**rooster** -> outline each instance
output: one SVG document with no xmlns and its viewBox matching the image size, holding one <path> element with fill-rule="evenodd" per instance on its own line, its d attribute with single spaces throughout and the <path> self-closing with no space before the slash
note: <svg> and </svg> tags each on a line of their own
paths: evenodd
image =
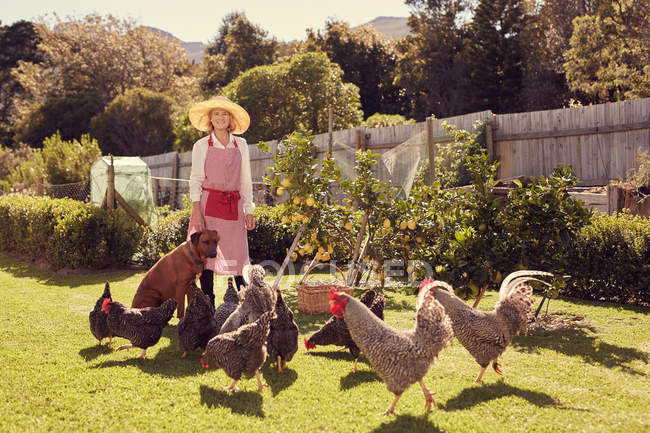
<svg viewBox="0 0 650 433">
<path fill-rule="evenodd" d="M 233 284 L 233 278 L 229 276 L 226 291 L 223 297 L 223 303 L 216 309 L 214 317 L 215 317 L 217 333 L 219 333 L 222 326 L 231 314 L 236 310 L 239 303 L 239 296 Z"/>
<path fill-rule="evenodd" d="M 183 351 L 182 358 L 186 356 L 188 351 L 192 351 L 199 347 L 204 349 L 208 341 L 217 334 L 218 330 L 215 318 L 215 310 L 210 300 L 198 287 L 193 281 L 190 286 L 192 296 L 184 315 L 178 323 L 179 348 Z"/>
<path fill-rule="evenodd" d="M 273 310 L 276 302 L 276 292 L 264 280 L 265 271 L 261 265 L 248 265 L 243 268 L 243 273 L 248 285 L 241 293 L 242 301 L 235 311 L 230 315 L 221 328 L 219 332 L 221 334 L 233 331 L 237 329 L 242 325 L 254 322 L 259 316 L 266 312 Z"/>
<path fill-rule="evenodd" d="M 277 364 L 278 372 L 281 373 L 283 368 L 286 368 L 286 363 L 291 360 L 298 348 L 298 338 L 299 330 L 294 318 L 293 312 L 286 304 L 282 297 L 278 290 L 275 308 L 276 317 L 270 322 L 270 330 L 267 344 L 268 354 L 271 359 L 277 359 Z"/>
<path fill-rule="evenodd" d="M 348 348 L 354 359 L 354 364 L 353 371 L 357 372 L 357 366 L 360 350 L 351 338 L 350 333 L 344 320 L 333 315 L 321 328 L 308 339 L 305 340 L 305 347 L 307 350 L 314 349 L 319 345 L 332 345 L 343 346 L 343 349 Z M 385 301 L 384 295 L 378 294 L 373 290 L 368 290 L 361 295 L 360 301 L 365 305 L 378 317 L 383 321 L 383 316 Z"/>
<path fill-rule="evenodd" d="M 99 345 L 104 338 L 109 338 L 108 346 L 110 347 L 112 343 L 112 339 L 113 335 L 108 327 L 107 320 L 107 315 L 102 310 L 102 306 L 105 299 L 111 299 L 110 284 L 106 282 L 104 291 L 101 297 L 97 300 L 93 310 L 90 311 L 89 316 L 90 328 L 91 332 L 99 342 Z"/>
<path fill-rule="evenodd" d="M 102 308 L 103 312 L 107 314 L 107 322 L 109 330 L 113 335 L 130 340 L 131 344 L 120 346 L 117 350 L 129 349 L 133 347 L 138 347 L 144 349 L 139 357 L 145 358 L 147 348 L 156 344 L 159 340 L 162 334 L 163 329 L 172 317 L 177 305 L 176 299 L 172 298 L 167 300 L 160 307 L 130 308 L 119 302 L 113 302 L 110 297 L 103 301 Z"/>
<path fill-rule="evenodd" d="M 432 290 L 436 298 L 444 307 L 451 320 L 454 333 L 456 337 L 475 359 L 481 368 L 475 382 L 480 382 L 490 362 L 497 374 L 502 375 L 498 358 L 517 334 L 526 331 L 531 307 L 534 302 L 531 296 L 533 290 L 526 282 L 533 280 L 552 286 L 546 282 L 533 277 L 536 276 L 553 276 L 547 272 L 528 270 L 512 272 L 502 282 L 499 292 L 499 300 L 492 311 L 480 311 L 471 307 L 454 294 L 453 288 L 445 282 L 425 280 L 421 287 Z"/>
<path fill-rule="evenodd" d="M 214 337 L 209 341 L 201 358 L 201 363 L 204 368 L 214 367 L 223 369 L 227 375 L 233 379 L 232 384 L 226 388 L 229 392 L 235 390 L 236 385 L 243 373 L 248 376 L 255 374 L 260 392 L 266 385 L 261 382 L 259 370 L 266 360 L 267 354 L 266 345 L 270 327 L 270 323 L 274 315 L 274 311 L 267 311 L 252 323 L 246 324 L 234 331 L 220 334 Z"/>
<path fill-rule="evenodd" d="M 440 351 L 450 343 L 453 337 L 451 323 L 442 306 L 435 300 L 433 291 L 428 289 L 420 291 L 416 305 L 416 320 L 415 329 L 408 331 L 396 330 L 385 323 L 368 309 L 363 303 L 348 295 L 332 289 L 329 294 L 331 314 L 344 319 L 353 340 L 368 359 L 373 368 L 385 382 L 389 391 L 396 395 L 384 415 L 393 413 L 396 405 L 402 394 L 412 383 L 419 382 L 425 397 L 425 408 L 428 412 L 435 402 L 423 379 L 433 361 Z"/>
</svg>

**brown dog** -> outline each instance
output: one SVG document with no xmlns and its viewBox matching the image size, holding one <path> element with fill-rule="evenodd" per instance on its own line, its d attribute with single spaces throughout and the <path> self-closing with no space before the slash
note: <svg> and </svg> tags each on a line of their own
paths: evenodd
<svg viewBox="0 0 650 433">
<path fill-rule="evenodd" d="M 189 242 L 185 242 L 160 259 L 146 274 L 137 289 L 132 302 L 131 308 L 158 307 L 167 299 L 174 298 L 178 301 L 177 314 L 179 319 L 183 317 L 185 296 L 188 296 L 188 304 L 191 299 L 190 285 L 203 270 L 206 258 L 215 258 L 216 250 L 219 239 L 218 233 L 213 230 L 204 230 L 206 231 L 193 233 Z"/>
</svg>

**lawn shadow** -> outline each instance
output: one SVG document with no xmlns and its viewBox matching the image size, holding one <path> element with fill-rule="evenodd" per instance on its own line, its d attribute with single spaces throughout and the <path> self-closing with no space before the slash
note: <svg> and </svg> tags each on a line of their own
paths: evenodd
<svg viewBox="0 0 650 433">
<path fill-rule="evenodd" d="M 36 280 L 40 283 L 50 286 L 61 286 L 73 288 L 86 285 L 102 285 L 107 281 L 112 282 L 124 280 L 129 278 L 135 274 L 146 271 L 144 268 L 128 269 L 119 269 L 113 268 L 94 270 L 85 269 L 79 270 L 61 270 L 57 271 L 41 266 L 36 263 L 7 255 L 5 252 L 0 255 L 0 272 L 6 272 L 18 278 L 31 278 Z"/>
<path fill-rule="evenodd" d="M 284 390 L 288 388 L 297 380 L 298 376 L 297 372 L 290 368 L 290 363 L 287 363 L 287 366 L 280 374 L 277 370 L 275 363 L 272 367 L 271 362 L 266 362 L 261 370 L 261 373 L 265 381 L 268 385 L 274 397 Z"/>
<path fill-rule="evenodd" d="M 381 433 L 404 432 L 421 432 L 442 433 L 444 432 L 428 419 L 428 414 L 426 413 L 420 416 L 406 415 L 397 415 L 394 420 L 391 420 L 383 423 L 370 432 L 372 433 Z M 390 414 L 388 420 L 391 417 Z"/>
<path fill-rule="evenodd" d="M 259 392 L 249 391 L 237 391 L 230 393 L 224 390 L 218 390 L 204 385 L 200 385 L 201 404 L 209 408 L 222 407 L 230 408 L 232 413 L 263 418 L 265 417 L 262 404 L 263 401 L 262 396 Z"/>
<path fill-rule="evenodd" d="M 375 371 L 369 370 L 359 370 L 355 372 L 351 371 L 345 376 L 341 377 L 340 382 L 340 389 L 343 391 L 353 388 L 363 383 L 376 382 L 381 382 L 381 378 L 379 376 Z"/>
<path fill-rule="evenodd" d="M 507 384 L 502 381 L 496 383 L 485 385 L 478 385 L 463 389 L 457 396 L 452 398 L 439 407 L 448 411 L 452 411 L 469 409 L 480 404 L 488 401 L 510 396 L 515 396 L 521 398 L 538 407 L 562 407 L 562 404 L 551 396 L 541 392 L 517 388 Z"/>
<path fill-rule="evenodd" d="M 91 361 L 100 356 L 111 353 L 114 350 L 106 344 L 99 344 L 98 344 L 81 349 L 78 353 L 86 362 Z"/>
<path fill-rule="evenodd" d="M 332 360 L 341 360 L 350 361 L 351 363 L 355 362 L 353 357 L 348 350 L 344 351 L 317 351 L 311 350 L 307 352 L 308 356 L 323 357 Z M 364 356 L 360 356 L 358 359 L 358 363 L 362 363 L 368 365 L 370 364 Z"/>
<path fill-rule="evenodd" d="M 526 336 L 520 336 L 513 341 L 513 347 L 528 353 L 539 353 L 540 348 L 549 349 L 570 356 L 580 356 L 584 362 L 609 368 L 616 368 L 629 374 L 638 375 L 645 375 L 645 373 L 626 365 L 634 361 L 650 362 L 650 356 L 646 353 L 637 349 L 610 344 L 598 339 L 593 328 L 580 328 L 576 329 L 566 329 L 554 331 L 542 331 Z"/>
</svg>

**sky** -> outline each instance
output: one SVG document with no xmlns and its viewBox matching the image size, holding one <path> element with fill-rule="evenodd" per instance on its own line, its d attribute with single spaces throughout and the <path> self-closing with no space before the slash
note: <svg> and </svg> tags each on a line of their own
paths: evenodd
<svg viewBox="0 0 650 433">
<path fill-rule="evenodd" d="M 111 14 L 118 17 L 135 19 L 139 24 L 158 28 L 168 32 L 185 42 L 200 42 L 207 43 L 215 37 L 223 18 L 228 12 L 243 11 L 249 20 L 268 32 L 271 37 L 276 37 L 279 41 L 305 40 L 306 28 L 323 29 L 328 18 L 335 18 L 349 23 L 352 27 L 366 23 L 379 16 L 407 17 L 410 13 L 410 8 L 404 4 L 404 0 L 292 0 L 248 0 L 230 1 L 180 0 L 175 2 L 146 0 L 0 0 L 0 19 L 3 25 L 10 25 L 19 20 L 33 21 L 46 14 L 56 13 L 62 19 L 68 16 L 81 17 L 90 13 L 97 13 L 101 15 Z"/>
</svg>

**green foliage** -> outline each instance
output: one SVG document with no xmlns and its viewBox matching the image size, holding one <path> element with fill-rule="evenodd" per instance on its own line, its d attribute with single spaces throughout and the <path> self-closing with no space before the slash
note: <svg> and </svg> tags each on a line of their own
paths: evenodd
<svg viewBox="0 0 650 433">
<path fill-rule="evenodd" d="M 11 74 L 12 69 L 16 67 L 19 61 L 39 63 L 42 53 L 37 49 L 40 39 L 33 23 L 23 20 L 19 20 L 9 26 L 0 26 L 0 102 L 0 145 L 10 145 L 14 132 L 14 126 L 11 118 L 14 108 L 13 99 L 23 94 L 23 88 Z"/>
<path fill-rule="evenodd" d="M 440 143 L 436 145 L 435 171 L 435 181 L 439 184 L 441 188 L 449 188 L 458 187 L 471 184 L 475 177 L 468 166 L 471 163 L 468 157 L 480 154 L 486 147 L 484 134 L 486 129 L 478 122 L 475 131 L 471 133 L 465 130 L 458 129 L 453 125 L 443 124 L 447 133 L 454 139 L 445 143 Z"/>
<path fill-rule="evenodd" d="M 650 192 L 650 153 L 639 148 L 638 153 L 637 162 L 638 168 L 629 171 L 627 178 L 627 182 L 639 189 L 645 189 L 647 193 Z"/>
<path fill-rule="evenodd" d="M 106 107 L 105 111 L 94 117 L 91 122 L 91 134 L 98 139 L 101 148 L 104 155 L 110 153 L 121 156 L 129 156 L 133 155 L 142 156 L 159 154 L 170 150 L 174 141 L 172 118 L 173 106 L 173 100 L 168 96 L 142 88 L 135 88 L 127 91 L 122 95 L 118 96 Z"/>
<path fill-rule="evenodd" d="M 90 168 L 93 162 L 102 155 L 97 140 L 93 139 L 87 134 L 81 136 L 80 142 L 77 140 L 63 141 L 59 132 L 45 139 L 42 151 L 43 158 L 47 175 L 47 182 L 54 185 L 77 182 L 89 179 Z"/>
<path fill-rule="evenodd" d="M 581 91 L 601 101 L 632 99 L 650 97 L 650 40 L 647 33 L 650 6 L 646 0 L 625 0 L 621 1 L 600 1 L 600 8 L 596 14 L 579 17 L 574 20 L 574 31 L 570 41 L 571 48 L 564 55 L 565 61 L 566 79 L 571 89 Z"/>
<path fill-rule="evenodd" d="M 142 240 L 135 255 L 135 261 L 147 266 L 152 266 L 161 258 L 185 241 L 187 237 L 189 222 L 191 214 L 191 208 L 187 208 L 170 213 L 162 218 L 158 218 L 157 223 L 150 229 L 145 230 Z"/>
<path fill-rule="evenodd" d="M 620 302 L 631 302 L 650 304 L 650 220 L 643 217 L 618 214 L 613 216 L 599 215 L 593 218 L 592 223 L 579 230 L 575 240 L 568 252 L 567 269 L 569 277 L 565 291 L 568 295 L 582 298 Z"/>
<path fill-rule="evenodd" d="M 406 102 L 398 87 L 393 84 L 395 66 L 397 61 L 397 57 L 390 43 L 386 41 L 372 26 L 364 26 L 351 29 L 347 23 L 330 18 L 326 23 L 324 32 L 308 30 L 306 45 L 306 50 L 319 50 L 325 52 L 330 59 L 341 67 L 344 72 L 343 79 L 359 87 L 360 98 L 365 117 L 377 112 L 400 113 Z"/>
<path fill-rule="evenodd" d="M 287 225 L 282 223 L 282 216 L 285 209 L 281 206 L 256 206 L 254 213 L 256 225 L 254 229 L 248 232 L 248 240 L 249 254 L 250 258 L 253 263 L 258 263 L 265 260 L 270 260 L 280 263 L 283 261 L 295 235 L 295 229 L 288 228 Z"/>
<path fill-rule="evenodd" d="M 0 250 L 17 252 L 33 259 L 44 260 L 56 268 L 91 268 L 98 269 L 110 266 L 123 266 L 131 259 L 140 241 L 142 230 L 127 214 L 119 210 L 109 211 L 84 203 L 68 199 L 35 198 L 24 196 L 1 196 L 0 201 L 0 217 L 4 222 L 0 230 Z"/>
<path fill-rule="evenodd" d="M 189 113 L 190 105 L 185 110 L 174 117 L 173 131 L 174 137 L 173 149 L 179 152 L 191 151 L 195 142 L 207 133 L 198 130 L 192 125 L 189 119 Z"/>
<path fill-rule="evenodd" d="M 567 190 L 576 184 L 577 180 L 571 168 L 563 168 L 560 164 L 549 177 L 533 178 L 531 183 L 512 190 L 508 196 L 508 202 L 500 217 L 507 243 L 506 254 L 512 266 L 550 271 L 558 275 L 572 271 L 566 267 L 566 258 L 576 239 L 578 231 L 590 221 L 591 212 L 582 206 L 581 202 L 571 199 Z"/>
<path fill-rule="evenodd" d="M 278 43 L 275 39 L 268 37 L 268 32 L 257 26 L 248 20 L 243 12 L 231 12 L 224 17 L 218 33 L 215 38 L 206 48 L 207 55 L 207 61 L 204 59 L 200 88 L 206 96 L 212 96 L 218 92 L 220 88 L 229 83 L 242 73 L 256 66 L 271 64 L 275 60 Z"/>
<path fill-rule="evenodd" d="M 13 140 L 24 142 L 36 147 L 41 147 L 45 138 L 57 133 L 65 140 L 77 139 L 89 130 L 91 119 L 105 108 L 97 92 L 84 92 L 77 94 L 50 98 L 29 116 L 19 119 L 15 127 L 16 133 Z"/>
<path fill-rule="evenodd" d="M 395 114 L 391 114 L 375 113 L 368 117 L 363 123 L 364 126 L 371 128 L 377 128 L 389 126 L 394 126 L 411 124 L 415 123 L 415 119 L 408 119 L 401 115 Z"/>
<path fill-rule="evenodd" d="M 245 137 L 249 143 L 280 136 L 296 130 L 309 130 L 319 134 L 328 130 L 328 106 L 334 107 L 334 129 L 344 129 L 359 125 L 362 120 L 358 89 L 354 84 L 342 82 L 343 73 L 340 67 L 329 60 L 325 54 L 312 52 L 294 56 L 291 60 L 269 66 L 259 66 L 244 72 L 223 89 L 223 95 L 240 104 L 250 113 L 251 125 Z"/>
</svg>

